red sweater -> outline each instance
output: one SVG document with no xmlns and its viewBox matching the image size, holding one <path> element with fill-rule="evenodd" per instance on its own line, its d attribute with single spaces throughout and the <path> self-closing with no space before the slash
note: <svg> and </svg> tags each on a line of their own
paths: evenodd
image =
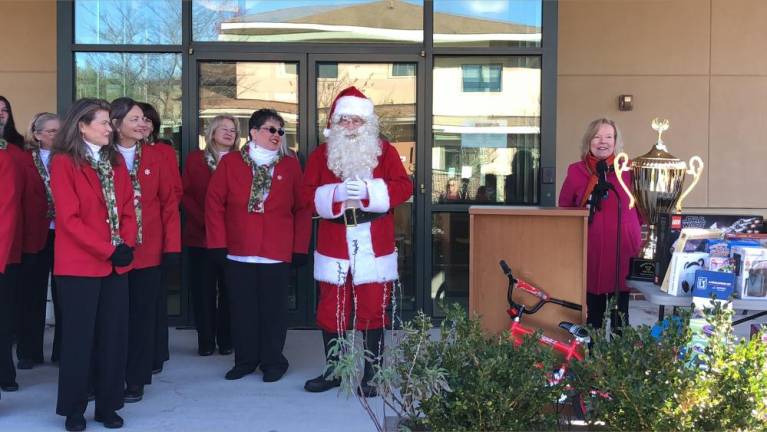
<svg viewBox="0 0 767 432">
<path fill-rule="evenodd" d="M 88 163 L 76 165 L 73 159 L 66 155 L 54 155 L 50 165 L 51 175 L 51 186 L 56 206 L 56 226 L 54 275 L 67 276 L 104 277 L 111 273 L 113 268 L 110 258 L 116 247 L 111 244 L 106 202 L 97 173 Z M 114 167 L 115 192 L 120 221 L 120 236 L 128 246 L 135 246 L 137 229 L 133 199 L 133 191 L 128 173 L 123 162 Z M 123 274 L 131 269 L 132 265 L 116 268 L 117 274 Z"/>
<path fill-rule="evenodd" d="M 20 224 L 19 215 L 21 206 L 20 201 L 21 192 L 18 190 L 17 177 L 17 168 L 10 151 L 6 150 L 0 150 L 0 182 L 3 186 L 3 190 L 0 194 L 0 273 L 4 273 L 9 260 L 16 233 L 16 226 Z M 9 143 L 8 148 L 14 146 Z"/>
<path fill-rule="evenodd" d="M 179 205 L 177 193 L 174 186 L 176 168 L 170 166 L 161 148 L 170 146 L 164 145 L 143 145 L 141 158 L 138 170 L 139 181 L 141 189 L 142 227 L 143 242 L 136 247 L 133 268 L 139 269 L 157 266 L 161 264 L 163 253 L 173 253 L 181 251 Z"/>
<path fill-rule="evenodd" d="M 247 208 L 253 176 L 250 168 L 244 162 L 239 152 L 232 152 L 222 158 L 211 178 L 206 197 L 205 214 L 205 223 L 208 248 L 227 248 L 229 254 L 240 256 L 258 256 L 290 263 L 293 253 L 307 253 L 311 234 L 311 209 L 302 197 L 302 174 L 299 162 L 295 157 L 284 157 L 274 168 L 270 192 L 264 204 L 264 213 L 248 213 Z"/>
<path fill-rule="evenodd" d="M 24 220 L 23 247 L 23 253 L 38 253 L 45 247 L 51 220 L 47 216 L 48 206 L 45 188 L 43 179 L 34 164 L 31 152 L 27 152 L 30 156 L 29 161 L 25 167 L 26 181 L 24 195 L 23 216 Z"/>
<path fill-rule="evenodd" d="M 184 246 L 206 248 L 205 215 L 205 198 L 212 173 L 204 158 L 204 151 L 197 150 L 190 153 L 187 157 L 182 177 L 183 187 L 183 193 L 182 204 L 185 211 L 185 220 L 183 230 L 183 242 Z"/>
</svg>

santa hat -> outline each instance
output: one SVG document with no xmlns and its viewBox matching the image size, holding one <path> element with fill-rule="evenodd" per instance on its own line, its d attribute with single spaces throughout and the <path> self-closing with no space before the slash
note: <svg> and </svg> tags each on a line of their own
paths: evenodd
<svg viewBox="0 0 767 432">
<path fill-rule="evenodd" d="M 353 86 L 350 86 L 342 91 L 337 95 L 330 108 L 327 119 L 326 129 L 323 130 L 323 136 L 328 137 L 329 135 L 333 117 L 337 115 L 356 115 L 364 118 L 368 118 L 374 115 L 374 106 L 371 100 L 366 97 L 363 93 Z"/>
</svg>

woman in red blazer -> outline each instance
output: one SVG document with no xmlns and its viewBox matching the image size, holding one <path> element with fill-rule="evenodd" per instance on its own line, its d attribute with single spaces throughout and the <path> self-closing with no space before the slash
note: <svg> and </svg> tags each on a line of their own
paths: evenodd
<svg viewBox="0 0 767 432">
<path fill-rule="evenodd" d="M 153 373 L 158 373 L 162 371 L 163 365 L 169 358 L 168 333 L 167 276 L 170 271 L 180 271 L 180 257 L 175 254 L 165 254 L 162 262 L 160 295 L 157 304 L 155 339 L 155 346 L 153 360 Z M 172 184 L 178 200 L 180 203 L 183 193 L 182 184 L 176 152 L 171 143 L 158 137 L 161 126 L 161 120 L 158 112 L 151 104 L 138 102 L 144 114 L 144 142 L 155 147 L 165 155 Z"/>
<path fill-rule="evenodd" d="M 262 109 L 253 113 L 249 121 L 250 142 L 239 151 L 230 153 L 223 157 L 212 177 L 206 196 L 205 219 L 207 246 L 219 262 L 225 262 L 232 318 L 232 331 L 235 353 L 235 365 L 226 375 L 227 379 L 238 379 L 260 367 L 264 382 L 278 381 L 288 369 L 288 362 L 282 353 L 287 329 L 288 289 L 291 261 L 296 265 L 305 263 L 311 231 L 311 211 L 302 197 L 302 174 L 298 159 L 289 153 L 282 137 L 284 121 L 275 110 Z"/>
<path fill-rule="evenodd" d="M 218 342 L 219 354 L 227 355 L 232 352 L 229 305 L 225 282 L 224 267 L 209 258 L 207 250 L 204 209 L 205 205 L 205 198 L 210 179 L 220 160 L 224 155 L 236 149 L 239 141 L 239 132 L 236 119 L 226 114 L 212 118 L 206 130 L 206 149 L 191 152 L 187 157 L 183 175 L 183 183 L 184 195 L 182 201 L 186 216 L 183 232 L 183 242 L 187 249 L 189 278 L 198 338 L 198 355 L 207 356 L 213 353 Z"/>
<path fill-rule="evenodd" d="M 114 146 L 122 156 L 131 178 L 138 231 L 133 269 L 129 277 L 130 301 L 129 347 L 126 380 L 125 402 L 137 402 L 143 398 L 144 385 L 151 383 L 155 346 L 154 338 L 156 327 L 157 307 L 161 286 L 161 266 L 164 256 L 173 255 L 177 261 L 180 250 L 180 225 L 178 196 L 173 189 L 172 179 L 164 154 L 156 146 L 143 144 L 144 113 L 133 99 L 122 97 L 111 102 L 111 119 L 114 130 Z"/>
<path fill-rule="evenodd" d="M 43 363 L 43 344 L 45 324 L 45 314 L 49 277 L 53 268 L 54 217 L 55 215 L 50 184 L 49 167 L 53 142 L 60 126 L 58 115 L 46 112 L 35 114 L 30 124 L 27 136 L 27 152 L 30 156 L 25 172 L 26 177 L 23 210 L 24 227 L 23 234 L 22 285 L 16 302 L 19 313 L 17 332 L 17 353 L 19 369 L 31 369 L 34 365 Z M 58 358 L 61 325 L 56 325 L 53 358 Z M 60 319 L 54 281 L 52 288 L 56 317 Z"/>
<path fill-rule="evenodd" d="M 14 391 L 19 388 L 15 381 L 15 371 L 12 360 L 12 343 L 13 315 L 14 306 L 13 301 L 13 287 L 10 282 L 7 271 L 16 230 L 16 226 L 20 223 L 21 193 L 18 189 L 18 180 L 16 164 L 8 149 L 13 146 L 8 144 L 4 139 L 0 137 L 0 182 L 3 186 L 3 191 L 0 195 L 0 381 L 0 389 Z"/>
<path fill-rule="evenodd" d="M 59 374 L 57 413 L 66 417 L 66 429 L 71 431 L 84 430 L 86 425 L 83 415 L 88 401 L 89 388 L 95 388 L 96 420 L 111 428 L 121 427 L 124 421 L 115 412 L 123 406 L 123 390 L 128 343 L 129 295 L 127 274 L 131 269 L 137 229 L 130 177 L 118 153 L 110 144 L 112 130 L 109 115 L 110 105 L 101 99 L 80 99 L 68 110 L 54 144 L 54 155 L 51 164 L 51 187 L 56 208 L 55 222 L 57 231 L 54 247 L 55 258 L 54 269 L 63 321 Z"/>
<path fill-rule="evenodd" d="M 18 322 L 21 315 L 15 301 L 23 287 L 20 282 L 23 235 L 23 224 L 22 211 L 24 200 L 24 191 L 26 179 L 25 173 L 31 161 L 28 154 L 23 151 L 23 138 L 16 129 L 12 109 L 9 101 L 4 97 L 0 95 L 0 139 L 4 140 L 4 150 L 13 162 L 14 169 L 12 171 L 18 193 L 15 197 L 20 201 L 15 208 L 16 214 L 12 216 L 16 222 L 13 226 L 15 230 L 10 237 L 11 241 L 11 247 L 4 271 L 4 284 L 7 288 L 3 290 L 1 301 L 10 305 L 8 312 L 1 320 L 9 322 L 0 326 L 8 331 L 9 337 L 18 327 Z M 17 391 L 19 386 L 16 380 L 16 372 L 12 358 L 10 344 L 6 353 L 5 344 L 0 344 L 0 389 L 7 391 Z"/>
</svg>

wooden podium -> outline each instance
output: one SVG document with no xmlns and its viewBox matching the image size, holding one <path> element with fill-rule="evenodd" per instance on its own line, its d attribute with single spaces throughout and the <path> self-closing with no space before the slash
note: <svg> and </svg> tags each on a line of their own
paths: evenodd
<svg viewBox="0 0 767 432">
<path fill-rule="evenodd" d="M 567 332 L 558 328 L 559 321 L 586 323 L 586 253 L 588 221 L 588 211 L 579 209 L 524 207 L 470 206 L 469 312 L 481 316 L 482 326 L 487 332 L 498 333 L 508 328 L 511 320 L 507 313 L 508 303 L 506 299 L 508 280 L 500 269 L 499 261 L 503 259 L 508 263 L 516 277 L 524 279 L 541 288 L 551 296 L 583 305 L 583 310 L 579 312 L 553 304 L 544 305 L 536 314 L 523 316 L 522 322 L 528 327 L 543 329 L 546 335 L 567 341 Z M 525 305 L 534 305 L 538 299 L 531 295 L 515 289 L 514 300 Z"/>
</svg>

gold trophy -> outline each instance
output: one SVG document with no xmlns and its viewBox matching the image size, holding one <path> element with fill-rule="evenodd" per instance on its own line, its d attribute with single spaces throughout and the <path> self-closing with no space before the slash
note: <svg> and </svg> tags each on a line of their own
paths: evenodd
<svg viewBox="0 0 767 432">
<path fill-rule="evenodd" d="M 669 127 L 669 120 L 656 118 L 652 122 L 652 127 L 658 134 L 657 142 L 649 152 L 631 161 L 626 153 L 619 153 L 614 160 L 614 166 L 618 181 L 630 199 L 629 209 L 636 205 L 644 221 L 648 226 L 647 236 L 642 245 L 639 256 L 631 258 L 629 278 L 639 280 L 651 280 L 655 279 L 657 241 L 658 237 L 657 226 L 659 215 L 670 213 L 673 209 L 675 213 L 680 214 L 683 201 L 699 180 L 704 166 L 702 159 L 694 155 L 689 162 L 689 170 L 686 163 L 670 154 L 662 139 L 662 135 Z M 631 170 L 633 175 L 633 193 L 624 182 L 622 172 Z M 693 176 L 693 181 L 686 190 L 682 192 L 685 177 L 688 173 Z"/>
</svg>

